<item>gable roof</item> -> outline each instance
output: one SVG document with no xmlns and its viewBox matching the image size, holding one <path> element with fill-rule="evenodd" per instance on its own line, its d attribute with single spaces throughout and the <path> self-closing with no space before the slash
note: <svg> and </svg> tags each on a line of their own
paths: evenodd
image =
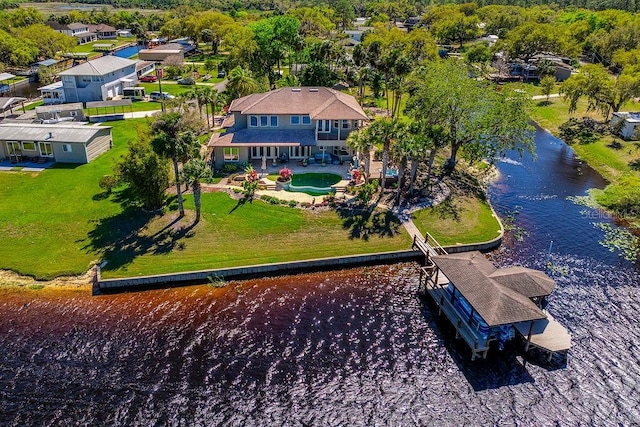
<svg viewBox="0 0 640 427">
<path fill-rule="evenodd" d="M 70 125 L 28 124 L 18 123 L 2 123 L 0 126 L 0 140 L 16 140 L 41 141 L 67 143 L 85 143 L 89 141 L 99 133 L 112 127 L 98 126 Z"/>
<path fill-rule="evenodd" d="M 234 100 L 231 104 L 229 112 L 239 112 L 244 115 L 255 114 L 287 115 L 308 114 L 313 120 L 332 119 L 361 120 L 368 120 L 368 118 L 354 97 L 329 88 L 323 87 L 314 88 L 310 87 L 286 87 L 263 93 L 250 95 Z"/>
<path fill-rule="evenodd" d="M 543 319 L 547 316 L 530 300 L 528 295 L 535 296 L 548 295 L 545 290 L 552 290 L 555 282 L 542 272 L 519 267 L 514 267 L 502 270 L 498 269 L 478 251 L 464 253 L 433 256 L 432 260 L 490 327 L 494 326 Z"/>
<path fill-rule="evenodd" d="M 59 73 L 59 75 L 69 75 L 73 76 L 84 75 L 82 76 L 91 75 L 101 76 L 121 69 L 136 63 L 136 61 L 111 55 L 107 55 L 84 63 Z"/>
<path fill-rule="evenodd" d="M 88 27 L 90 32 L 94 32 L 98 33 L 105 32 L 116 32 L 116 28 L 113 27 L 107 24 L 102 23 L 97 25 L 89 24 Z"/>
</svg>

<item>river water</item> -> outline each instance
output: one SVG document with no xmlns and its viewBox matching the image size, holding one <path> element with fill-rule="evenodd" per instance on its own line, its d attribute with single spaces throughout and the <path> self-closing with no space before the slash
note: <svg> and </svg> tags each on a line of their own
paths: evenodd
<svg viewBox="0 0 640 427">
<path fill-rule="evenodd" d="M 636 268 L 598 244 L 603 234 L 591 223 L 609 220 L 570 202 L 565 197 L 585 194 L 586 188 L 604 186 L 602 179 L 589 168 L 575 160 L 570 149 L 544 132 L 537 132 L 538 161 L 514 156 L 499 165 L 503 177 L 491 188 L 491 200 L 502 215 L 517 211 L 516 226 L 526 229 L 523 240 L 511 239 L 490 257 L 500 265 L 518 264 L 547 270 L 559 283 L 547 307 L 573 334 L 573 347 L 566 362 L 558 357 L 548 364 L 535 352 L 525 361 L 515 345 L 490 352 L 489 359 L 471 362 L 466 345 L 453 339 L 452 327 L 434 315 L 430 305 L 418 295 L 417 266 L 406 264 L 231 283 L 223 288 L 200 286 L 92 297 L 87 290 L 0 291 L 0 425 L 204 425 L 322 426 L 423 425 L 630 425 L 640 423 L 639 294 Z"/>
</svg>

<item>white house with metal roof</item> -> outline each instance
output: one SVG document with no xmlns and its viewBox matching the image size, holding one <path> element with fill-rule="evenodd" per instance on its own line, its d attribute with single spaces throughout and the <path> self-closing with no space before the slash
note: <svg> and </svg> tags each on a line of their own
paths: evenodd
<svg viewBox="0 0 640 427">
<path fill-rule="evenodd" d="M 0 123 L 0 159 L 8 159 L 13 162 L 34 161 L 52 161 L 66 163 L 76 163 L 83 164 L 89 162 L 112 147 L 111 127 L 99 126 L 65 125 L 8 123 Z"/>
<path fill-rule="evenodd" d="M 222 125 L 228 129 L 224 134 L 214 133 L 208 145 L 213 153 L 216 168 L 220 168 L 227 162 L 246 162 L 259 159 L 292 159 L 322 162 L 331 162 L 351 159 L 354 153 L 346 144 L 346 139 L 351 132 L 361 127 L 369 119 L 354 97 L 329 88 L 321 87 L 285 87 L 265 93 L 253 94 L 234 100 L 229 109 L 230 114 Z"/>
<path fill-rule="evenodd" d="M 84 63 L 59 73 L 61 79 L 65 102 L 80 102 L 103 101 L 122 95 L 124 88 L 136 86 L 138 80 L 136 72 L 136 61 L 111 55 L 107 55 Z"/>
</svg>

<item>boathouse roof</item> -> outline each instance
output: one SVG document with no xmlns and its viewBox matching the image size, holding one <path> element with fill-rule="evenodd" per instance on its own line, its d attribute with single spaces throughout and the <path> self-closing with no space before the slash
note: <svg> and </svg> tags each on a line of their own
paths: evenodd
<svg viewBox="0 0 640 427">
<path fill-rule="evenodd" d="M 495 326 L 547 318 L 545 314 L 529 299 L 533 297 L 548 295 L 553 289 L 556 283 L 543 272 L 522 267 L 514 267 L 502 269 L 497 268 L 478 251 L 455 254 L 435 256 L 431 257 L 439 269 L 485 321 L 490 326 Z"/>
</svg>

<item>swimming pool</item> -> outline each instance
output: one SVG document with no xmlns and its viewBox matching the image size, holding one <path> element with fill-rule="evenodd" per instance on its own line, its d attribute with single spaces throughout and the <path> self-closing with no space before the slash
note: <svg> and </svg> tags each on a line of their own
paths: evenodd
<svg viewBox="0 0 640 427">
<path fill-rule="evenodd" d="M 292 180 L 287 190 L 293 192 L 303 192 L 314 196 L 327 194 L 333 191 L 332 186 L 338 183 L 342 179 L 340 175 L 332 173 L 305 173 L 303 174 L 297 174 L 293 175 Z"/>
<path fill-rule="evenodd" d="M 129 46 L 119 50 L 113 52 L 113 55 L 116 56 L 124 58 L 129 58 L 137 54 L 138 54 L 138 47 L 134 45 L 135 46 Z"/>
</svg>

